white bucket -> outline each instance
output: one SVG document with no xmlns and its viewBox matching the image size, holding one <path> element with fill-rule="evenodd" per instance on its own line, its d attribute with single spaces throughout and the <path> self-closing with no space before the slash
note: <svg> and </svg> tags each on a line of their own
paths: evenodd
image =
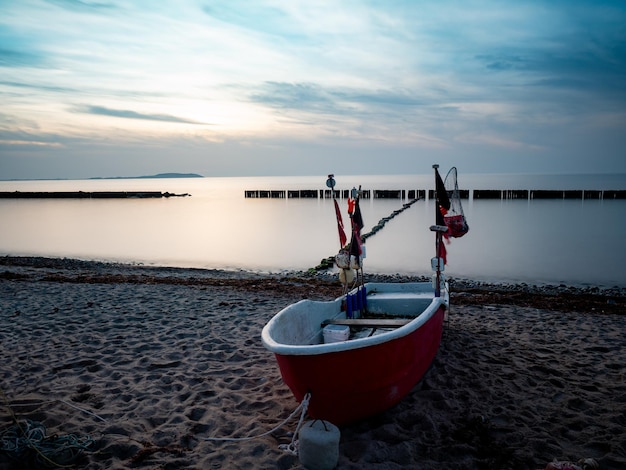
<svg viewBox="0 0 626 470">
<path fill-rule="evenodd" d="M 332 343 L 344 341 L 348 340 L 350 334 L 350 330 L 349 326 L 341 325 L 331 325 L 324 326 L 323 333 L 324 343 Z"/>
</svg>

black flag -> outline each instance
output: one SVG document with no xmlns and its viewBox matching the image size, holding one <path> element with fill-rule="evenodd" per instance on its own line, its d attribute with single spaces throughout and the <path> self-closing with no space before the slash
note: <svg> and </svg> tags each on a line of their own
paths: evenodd
<svg viewBox="0 0 626 470">
<path fill-rule="evenodd" d="M 447 213 L 450 208 L 451 204 L 443 181 L 442 180 L 437 168 L 435 168 L 436 184 L 436 198 L 438 205 L 436 209 L 436 224 L 442 226 L 446 226 L 443 216 Z"/>
</svg>

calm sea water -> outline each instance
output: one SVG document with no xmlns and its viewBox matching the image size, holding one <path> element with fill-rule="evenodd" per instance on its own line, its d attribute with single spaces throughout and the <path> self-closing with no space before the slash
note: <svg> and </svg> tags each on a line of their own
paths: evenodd
<svg viewBox="0 0 626 470">
<path fill-rule="evenodd" d="M 238 269 L 275 272 L 307 269 L 318 264 L 321 259 L 336 253 L 339 245 L 332 201 L 321 199 L 246 199 L 244 190 L 297 189 L 325 189 L 326 175 L 318 177 L 287 177 L 26 181 L 0 181 L 0 191 L 167 191 L 175 193 L 191 193 L 191 197 L 162 199 L 38 200 L 0 200 L 0 255 L 31 255 L 111 261 L 160 266 Z M 626 200 L 463 200 L 471 231 L 465 237 L 453 240 L 448 246 L 447 274 L 453 277 L 492 281 L 611 286 L 626 286 Z M 367 240 L 365 271 L 422 275 L 430 273 L 430 259 L 434 253 L 434 239 L 429 229 L 434 217 L 433 201 L 418 202 L 387 224 L 383 230 Z M 459 174 L 460 189 L 626 189 L 626 175 L 467 175 Z M 336 176 L 338 190 L 361 185 L 365 189 L 433 189 L 433 175 L 399 176 Z M 361 201 L 366 231 L 407 201 L 373 199 Z M 347 226 L 346 201 L 341 199 L 340 203 Z"/>
</svg>

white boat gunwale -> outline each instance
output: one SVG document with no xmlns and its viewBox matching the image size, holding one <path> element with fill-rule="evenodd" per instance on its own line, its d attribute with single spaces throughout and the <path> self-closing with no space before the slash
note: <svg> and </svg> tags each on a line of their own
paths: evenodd
<svg viewBox="0 0 626 470">
<path fill-rule="evenodd" d="M 422 310 L 415 318 L 405 325 L 386 331 L 382 331 L 375 335 L 338 342 L 331 343 L 301 344 L 290 344 L 276 341 L 272 335 L 275 329 L 280 328 L 281 320 L 288 320 L 297 311 L 303 310 L 311 313 L 312 321 L 316 323 L 319 330 L 315 335 L 310 335 L 311 339 L 321 337 L 322 331 L 322 321 L 332 319 L 346 319 L 345 311 L 341 311 L 341 304 L 343 297 L 330 301 L 324 301 L 302 300 L 285 308 L 276 314 L 265 326 L 262 331 L 261 338 L 264 345 L 267 349 L 275 354 L 284 355 L 318 355 L 352 350 L 369 347 L 389 342 L 408 335 L 414 332 L 426 323 L 436 314 L 440 307 L 447 308 L 448 300 L 446 289 L 444 297 L 434 297 L 433 290 L 428 291 L 425 287 L 432 284 L 426 282 L 422 283 L 384 283 L 385 292 L 380 292 L 382 298 L 387 292 L 391 295 L 394 295 L 390 288 L 398 288 L 402 291 L 410 292 L 410 289 L 418 289 L 416 300 L 430 301 L 427 307 Z M 379 288 L 384 285 L 380 283 L 369 283 L 365 285 L 368 290 L 368 302 L 375 299 Z M 316 310 L 321 311 L 316 315 Z"/>
</svg>

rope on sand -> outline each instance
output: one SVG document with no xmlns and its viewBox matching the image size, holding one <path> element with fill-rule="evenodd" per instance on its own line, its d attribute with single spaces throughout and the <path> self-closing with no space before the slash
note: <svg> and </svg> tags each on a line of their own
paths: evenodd
<svg viewBox="0 0 626 470">
<path fill-rule="evenodd" d="M 205 441 L 223 441 L 232 442 L 252 440 L 266 436 L 276 431 L 284 425 L 301 411 L 299 420 L 295 431 L 293 435 L 291 443 L 287 445 L 283 444 L 279 446 L 280 449 L 297 455 L 297 444 L 296 437 L 303 422 L 306 414 L 311 396 L 308 392 L 298 406 L 288 417 L 279 424 L 270 430 L 264 433 L 258 435 L 238 438 L 200 438 Z"/>
<path fill-rule="evenodd" d="M 6 405 L 14 408 L 17 407 L 24 407 L 39 406 L 48 404 L 58 402 L 92 416 L 103 422 L 108 422 L 104 418 L 92 412 L 85 409 L 81 408 L 66 401 L 61 399 L 53 399 L 53 400 L 37 402 L 19 403 L 11 403 L 7 402 Z"/>
<path fill-rule="evenodd" d="M 26 459 L 32 459 L 39 466 L 47 468 L 62 467 L 68 467 L 86 450 L 90 449 L 95 441 L 88 436 L 80 438 L 72 434 L 61 436 L 53 436 L 47 437 L 44 425 L 39 422 L 24 419 L 0 433 L 0 449 L 14 459 L 22 462 Z"/>
<path fill-rule="evenodd" d="M 79 407 L 68 402 L 63 400 L 57 400 L 60 402 L 64 404 L 77 410 L 81 411 L 98 419 L 103 422 L 107 421 L 103 418 L 94 413 Z"/>
<path fill-rule="evenodd" d="M 11 404 L 0 386 L 0 393 L 12 419 L 15 424 L 0 432 L 0 451 L 5 453 L 10 457 L 18 461 L 31 460 L 36 466 L 46 468 L 69 468 L 83 452 L 92 448 L 95 442 L 90 436 L 78 437 L 74 434 L 46 436 L 46 429 L 42 423 L 26 419 L 18 420 L 13 411 L 12 407 L 19 406 L 31 406 L 44 404 L 57 401 L 93 416 L 105 422 L 100 416 L 71 404 L 63 400 L 53 400 L 49 402 L 16 404 Z"/>
</svg>

